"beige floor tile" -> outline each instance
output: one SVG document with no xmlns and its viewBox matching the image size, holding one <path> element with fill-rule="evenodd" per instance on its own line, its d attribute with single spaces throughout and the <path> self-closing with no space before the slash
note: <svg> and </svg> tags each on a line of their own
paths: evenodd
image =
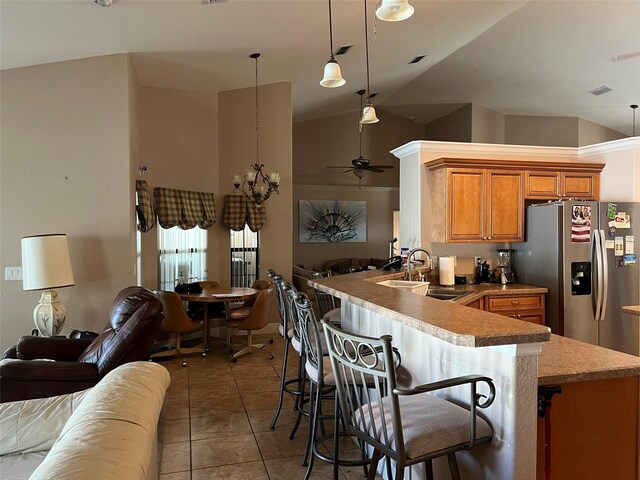
<svg viewBox="0 0 640 480">
<path fill-rule="evenodd" d="M 260 453 L 253 434 L 246 434 L 214 439 L 209 439 L 192 441 L 192 463 L 193 469 L 199 469 L 217 466 L 248 462 L 261 460 Z"/>
<path fill-rule="evenodd" d="M 160 469 L 160 473 L 162 474 L 178 472 L 189 471 L 190 467 L 190 442 L 182 442 L 178 443 L 174 443 L 163 446 L 162 453 L 162 460 Z"/>
<path fill-rule="evenodd" d="M 235 383 L 225 384 L 215 385 L 210 385 L 198 387 L 192 387 L 190 390 L 190 394 L 189 401 L 191 406 L 200 406 L 203 402 L 207 403 L 216 398 L 223 397 L 230 397 L 239 396 L 240 394 Z"/>
<path fill-rule="evenodd" d="M 164 442 L 166 444 L 182 442 L 186 442 L 190 440 L 189 429 L 190 420 L 187 418 L 183 419 L 168 419 L 165 424 Z"/>
<path fill-rule="evenodd" d="M 207 416 L 193 418 L 191 425 L 191 440 L 197 440 L 212 438 L 216 438 L 251 433 L 251 427 L 246 412 L 223 415 Z"/>
<path fill-rule="evenodd" d="M 265 432 L 271 431 L 270 426 L 275 414 L 275 408 L 272 409 L 247 412 L 252 429 L 254 433 Z M 288 406 L 283 406 L 277 422 L 275 430 L 283 430 L 290 432 L 294 425 L 297 413 L 294 409 Z M 305 427 L 308 421 L 303 417 L 301 420 L 301 426 Z"/>
<path fill-rule="evenodd" d="M 292 457 L 268 460 L 264 460 L 269 476 L 270 480 L 284 480 L 303 479 L 306 472 L 307 467 L 302 466 L 302 458 L 301 457 Z M 314 480 L 326 480 L 332 478 L 332 466 L 320 461 L 316 461 L 313 466 L 312 473 L 310 478 Z M 344 479 L 341 474 L 340 480 Z"/>
<path fill-rule="evenodd" d="M 183 472 L 181 472 L 166 474 L 162 474 L 159 476 L 159 480 L 191 480 L 191 472 L 187 471 Z"/>
<path fill-rule="evenodd" d="M 198 405 L 191 406 L 190 410 L 191 418 L 200 417 L 210 415 L 224 415 L 236 413 L 244 413 L 245 411 L 243 403 L 240 396 L 235 396 L 231 397 L 222 397 L 210 398 L 208 402 L 202 401 L 198 403 Z"/>
<path fill-rule="evenodd" d="M 280 389 L 281 382 L 280 378 L 274 377 L 269 377 L 267 378 L 256 378 L 249 380 L 237 380 L 237 387 L 241 395 L 257 392 L 274 391 L 279 391 Z"/>
<path fill-rule="evenodd" d="M 268 391 L 266 392 L 260 392 L 248 393 L 241 396 L 246 411 L 249 412 L 259 410 L 264 410 L 273 409 L 274 412 L 279 398 L 279 391 Z M 283 408 L 293 408 L 294 402 L 291 396 L 285 396 L 283 400 Z"/>
<path fill-rule="evenodd" d="M 192 472 L 192 480 L 269 480 L 263 461 L 252 462 L 235 464 L 196 470 Z"/>
<path fill-rule="evenodd" d="M 289 439 L 289 432 L 285 430 L 278 430 L 256 433 L 255 436 L 262 455 L 262 459 L 271 459 L 289 457 L 295 456 L 301 460 L 305 450 L 308 432 L 307 428 L 299 428 L 298 432 L 293 440 Z"/>
</svg>

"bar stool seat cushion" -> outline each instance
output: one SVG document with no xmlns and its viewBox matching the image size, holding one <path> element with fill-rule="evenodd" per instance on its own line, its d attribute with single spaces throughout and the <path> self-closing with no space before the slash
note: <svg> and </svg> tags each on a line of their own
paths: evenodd
<svg viewBox="0 0 640 480">
<path fill-rule="evenodd" d="M 461 445 L 470 441 L 470 433 L 469 424 L 471 415 L 469 411 L 447 400 L 427 394 L 419 394 L 398 397 L 400 407 L 404 440 L 407 457 L 411 459 L 431 454 L 456 445 Z M 490 438 L 493 434 L 493 430 L 483 418 L 477 416 L 476 425 L 476 440 Z M 386 428 L 389 438 L 393 439 L 393 425 L 389 396 L 382 399 Z M 370 403 L 376 431 L 383 432 L 382 427 L 380 409 L 378 401 Z M 356 425 L 362 422 L 361 418 L 364 413 L 368 425 L 370 416 L 369 409 L 366 405 L 355 411 L 354 417 Z M 384 442 L 380 434 L 376 440 Z M 375 432 L 369 431 L 370 436 L 375 437 Z M 393 440 L 390 448 L 395 449 Z"/>
<path fill-rule="evenodd" d="M 341 308 L 336 308 L 329 311 L 323 316 L 321 320 L 324 320 L 335 325 L 340 326 L 341 324 Z"/>
<path fill-rule="evenodd" d="M 282 324 L 281 323 L 278 327 L 278 330 L 280 334 L 283 338 L 285 337 L 284 332 L 284 328 Z M 293 328 L 289 328 L 287 334 L 288 338 L 291 339 L 293 338 Z"/>
</svg>

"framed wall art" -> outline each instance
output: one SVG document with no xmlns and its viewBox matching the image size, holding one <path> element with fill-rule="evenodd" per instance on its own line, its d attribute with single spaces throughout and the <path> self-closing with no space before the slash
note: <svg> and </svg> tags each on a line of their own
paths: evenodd
<svg viewBox="0 0 640 480">
<path fill-rule="evenodd" d="M 299 243 L 326 243 L 349 242 L 354 243 L 367 241 L 366 222 L 366 201 L 313 200 L 299 200 Z"/>
</svg>

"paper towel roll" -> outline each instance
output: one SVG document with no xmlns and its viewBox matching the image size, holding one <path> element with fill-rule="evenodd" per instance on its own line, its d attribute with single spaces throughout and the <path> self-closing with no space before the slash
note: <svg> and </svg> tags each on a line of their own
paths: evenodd
<svg viewBox="0 0 640 480">
<path fill-rule="evenodd" d="M 440 256 L 439 259 L 439 281 L 440 285 L 445 286 L 454 286 L 455 282 L 455 270 L 456 256 Z"/>
</svg>

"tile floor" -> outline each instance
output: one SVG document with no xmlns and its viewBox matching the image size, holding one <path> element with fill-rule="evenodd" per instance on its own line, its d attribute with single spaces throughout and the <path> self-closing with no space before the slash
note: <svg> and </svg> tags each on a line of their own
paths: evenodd
<svg viewBox="0 0 640 480">
<path fill-rule="evenodd" d="M 295 439 L 291 441 L 288 436 L 295 419 L 293 398 L 287 394 L 279 421 L 275 430 L 269 428 L 277 403 L 283 357 L 283 340 L 274 333 L 274 344 L 267 347 L 275 355 L 272 361 L 259 351 L 243 357 L 234 364 L 229 362 L 223 352 L 223 345 L 215 342 L 208 357 L 192 356 L 187 358 L 188 366 L 183 368 L 174 359 L 161 362 L 170 371 L 172 382 L 168 392 L 168 405 L 160 480 L 258 480 L 303 479 L 306 469 L 301 465 L 307 434 L 307 420 L 303 419 Z M 312 479 L 332 479 L 332 466 L 316 459 Z M 365 478 L 361 467 L 341 468 L 341 480 L 352 480 Z M 297 359 L 293 350 L 289 360 L 289 368 L 292 373 L 297 371 Z M 342 442 L 344 449 L 357 452 L 356 446 Z M 256 341 L 266 341 L 273 336 L 255 336 Z"/>
</svg>

